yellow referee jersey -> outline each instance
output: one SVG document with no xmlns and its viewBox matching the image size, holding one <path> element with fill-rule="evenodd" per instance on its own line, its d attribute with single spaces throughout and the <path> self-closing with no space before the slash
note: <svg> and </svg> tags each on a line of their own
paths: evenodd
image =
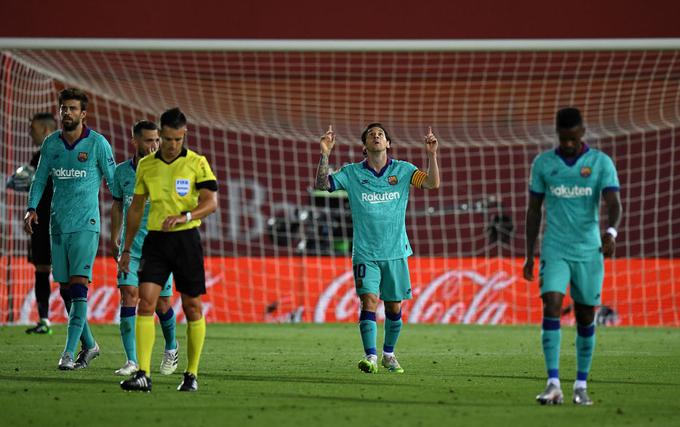
<svg viewBox="0 0 680 427">
<path fill-rule="evenodd" d="M 213 191 L 217 190 L 216 178 L 209 165 L 206 158 L 190 150 L 183 148 L 179 156 L 170 163 L 166 163 L 162 158 L 159 150 L 153 155 L 146 156 L 140 160 L 137 167 L 134 193 L 138 195 L 146 195 L 151 202 L 147 226 L 148 230 L 161 231 L 163 222 L 168 216 L 177 215 L 195 208 L 198 204 L 199 189 L 206 188 Z M 180 231 L 197 227 L 201 224 L 201 220 L 196 219 L 184 224 L 178 224 L 170 231 Z"/>
</svg>

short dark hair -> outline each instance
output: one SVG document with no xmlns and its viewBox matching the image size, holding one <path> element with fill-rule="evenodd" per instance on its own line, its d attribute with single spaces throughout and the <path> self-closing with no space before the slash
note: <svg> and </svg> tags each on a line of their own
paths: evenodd
<svg viewBox="0 0 680 427">
<path fill-rule="evenodd" d="M 366 126 L 361 135 L 361 139 L 363 143 L 366 143 L 366 139 L 369 131 L 373 128 L 377 127 L 383 130 L 384 133 L 387 140 L 391 142 L 391 137 L 390 139 L 389 133 L 384 126 L 380 123 L 374 122 L 376 123 L 371 123 Z"/>
<path fill-rule="evenodd" d="M 57 125 L 57 121 L 52 113 L 46 112 L 39 112 L 32 115 L 31 122 L 39 121 L 45 124 L 54 129 L 56 129 Z"/>
<path fill-rule="evenodd" d="M 556 129 L 570 129 L 579 126 L 583 125 L 581 113 L 577 108 L 571 107 L 567 107 L 559 110 L 556 115 Z"/>
<path fill-rule="evenodd" d="M 132 129 L 132 133 L 134 137 L 142 137 L 142 130 L 157 130 L 159 129 L 158 125 L 154 122 L 147 120 L 140 120 L 133 125 Z"/>
<path fill-rule="evenodd" d="M 66 88 L 59 93 L 58 101 L 60 106 L 64 104 L 62 103 L 67 100 L 76 100 L 80 101 L 81 109 L 83 111 L 87 110 L 89 102 L 88 98 L 85 92 L 79 89 L 75 88 Z"/>
<path fill-rule="evenodd" d="M 175 129 L 179 129 L 187 125 L 187 121 L 186 117 L 182 111 L 177 107 L 165 111 L 160 118 L 160 122 L 161 128 L 165 127 L 169 127 Z"/>
</svg>

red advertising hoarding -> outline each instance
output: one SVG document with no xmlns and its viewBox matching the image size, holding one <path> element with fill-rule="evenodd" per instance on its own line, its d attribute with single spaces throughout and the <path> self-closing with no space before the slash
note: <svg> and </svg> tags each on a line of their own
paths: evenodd
<svg viewBox="0 0 680 427">
<path fill-rule="evenodd" d="M 358 321 L 359 305 L 354 290 L 351 265 L 349 258 L 319 257 L 213 257 L 205 259 L 208 294 L 203 299 L 208 322 L 354 322 Z M 527 282 L 521 277 L 522 259 L 504 258 L 426 258 L 412 257 L 410 261 L 413 292 L 413 299 L 404 304 L 404 320 L 413 323 L 513 324 L 538 323 L 541 319 L 541 307 L 537 282 Z M 679 326 L 680 289 L 672 281 L 673 271 L 680 268 L 680 261 L 664 259 L 618 259 L 606 261 L 606 274 L 603 293 L 603 304 L 614 311 L 609 321 L 614 324 L 644 326 Z M 12 277 L 13 289 L 4 291 L 0 298 L 0 312 L 5 313 L 12 307 L 11 318 L 2 319 L 3 323 L 30 323 L 37 319 L 32 283 L 32 267 L 22 259 L 14 259 L 10 263 L 3 259 L 1 273 Z M 98 258 L 94 270 L 94 278 L 89 295 L 89 321 L 96 323 L 118 322 L 119 293 L 115 285 L 115 264 L 111 258 Z M 53 284 L 50 306 L 52 321 L 65 322 L 65 315 L 57 285 Z M 173 300 L 179 321 L 183 320 L 180 298 L 175 294 Z M 377 317 L 383 317 L 381 306 Z"/>
</svg>

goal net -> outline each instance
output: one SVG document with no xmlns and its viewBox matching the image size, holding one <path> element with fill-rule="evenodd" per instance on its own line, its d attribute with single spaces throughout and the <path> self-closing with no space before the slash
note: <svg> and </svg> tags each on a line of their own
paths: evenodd
<svg viewBox="0 0 680 427">
<path fill-rule="evenodd" d="M 583 48 L 522 44 L 496 50 L 492 42 L 476 50 L 442 43 L 433 48 L 405 49 L 397 42 L 383 49 L 352 45 L 345 49 L 331 42 L 317 48 L 292 42 L 286 47 L 186 47 L 158 51 L 154 45 L 95 49 L 73 48 L 66 43 L 58 48 L 3 48 L 0 75 L 0 132 L 1 170 L 6 181 L 36 150 L 29 137 L 29 118 L 39 111 L 57 112 L 56 91 L 71 86 L 82 88 L 92 97 L 86 123 L 110 139 L 118 163 L 130 157 L 130 126 L 139 119 L 157 120 L 162 111 L 178 105 L 190 118 L 188 146 L 207 157 L 219 180 L 219 210 L 201 226 L 206 258 L 208 320 L 216 322 L 317 322 L 356 321 L 358 312 L 351 271 L 351 218 L 345 197 L 311 191 L 319 156 L 319 137 L 332 123 L 339 139 L 330 160 L 333 168 L 363 159 L 359 135 L 364 125 L 375 120 L 385 124 L 393 138 L 392 156 L 426 167 L 423 135 L 429 125 L 439 138 L 442 185 L 438 191 L 412 191 L 407 214 L 407 229 L 415 253 L 410 262 L 414 298 L 403 307 L 406 319 L 413 323 L 533 323 L 541 320 L 538 284 L 522 280 L 529 167 L 534 155 L 555 146 L 554 115 L 559 107 L 574 105 L 584 112 L 588 144 L 611 155 L 619 171 L 623 211 L 615 258 L 607 261 L 600 322 L 627 325 L 680 325 L 680 225 L 678 188 L 680 167 L 680 43 L 674 49 L 609 47 Z M 0 323 L 27 323 L 36 320 L 33 292 L 33 268 L 26 260 L 28 240 L 21 227 L 28 194 L 8 189 L 0 187 Z M 91 322 L 117 322 L 119 296 L 115 284 L 115 262 L 108 256 L 110 193 L 101 191 L 102 233 L 89 301 Z M 52 320 L 66 320 L 55 282 L 51 302 Z"/>
</svg>

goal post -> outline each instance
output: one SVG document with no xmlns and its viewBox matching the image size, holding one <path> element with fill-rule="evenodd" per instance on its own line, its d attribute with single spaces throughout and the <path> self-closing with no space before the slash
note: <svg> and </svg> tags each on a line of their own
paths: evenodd
<svg viewBox="0 0 680 427">
<path fill-rule="evenodd" d="M 381 121 L 393 136 L 393 156 L 427 168 L 422 138 L 429 125 L 440 139 L 441 188 L 436 191 L 412 190 L 406 226 L 415 253 L 410 262 L 414 298 L 403 309 L 408 322 L 531 324 L 540 320 L 538 285 L 521 279 L 529 168 L 533 156 L 556 145 L 553 116 L 558 108 L 572 104 L 584 112 L 588 144 L 610 154 L 619 172 L 623 210 L 615 259 L 607 260 L 602 304 L 612 311 L 601 321 L 627 325 L 680 325 L 680 290 L 679 285 L 680 219 L 672 213 L 678 209 L 678 144 L 680 136 L 680 39 L 512 40 L 243 40 L 0 39 L 0 134 L 1 170 L 6 181 L 34 152 L 28 133 L 28 118 L 38 111 L 56 112 L 56 92 L 70 85 L 84 89 L 92 99 L 86 123 L 110 139 L 118 163 L 130 157 L 129 129 L 137 119 L 156 120 L 163 110 L 178 105 L 189 117 L 188 147 L 208 157 L 219 180 L 219 210 L 202 225 L 209 290 L 206 299 L 209 321 L 243 322 L 356 321 L 358 312 L 351 274 L 351 219 L 345 197 L 312 191 L 321 135 L 331 123 L 339 138 L 330 160 L 333 168 L 362 159 L 360 132 L 367 122 Z M 25 260 L 28 240 L 21 227 L 27 194 L 0 188 L 2 234 L 0 268 L 0 323 L 29 323 L 36 318 L 32 291 L 33 269 Z M 108 220 L 111 198 L 106 189 L 101 198 L 102 232 L 90 299 L 92 321 L 116 322 L 118 294 L 115 284 L 115 264 L 108 254 Z M 55 286 L 51 306 L 56 319 L 65 320 Z"/>
</svg>

